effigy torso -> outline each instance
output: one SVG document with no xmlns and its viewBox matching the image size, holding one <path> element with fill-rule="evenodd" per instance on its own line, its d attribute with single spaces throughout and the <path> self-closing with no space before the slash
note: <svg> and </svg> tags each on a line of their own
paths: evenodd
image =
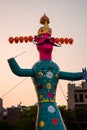
<svg viewBox="0 0 87 130">
<path fill-rule="evenodd" d="M 49 60 L 41 60 L 35 64 L 32 69 L 33 69 L 34 73 L 34 77 L 32 78 L 34 83 L 38 99 L 38 114 L 36 126 L 36 130 L 47 130 L 47 129 L 51 130 L 55 129 L 53 130 L 65 130 L 65 126 L 64 125 L 58 108 L 55 101 L 56 91 L 58 81 L 58 77 L 59 69 L 58 67 L 53 61 Z"/>
</svg>

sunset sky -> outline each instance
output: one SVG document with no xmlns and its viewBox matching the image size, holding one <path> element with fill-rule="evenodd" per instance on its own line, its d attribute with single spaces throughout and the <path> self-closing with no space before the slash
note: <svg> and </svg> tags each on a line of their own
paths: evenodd
<svg viewBox="0 0 87 130">
<path fill-rule="evenodd" d="M 0 75 L 1 73 L 0 80 L 0 97 L 3 98 L 3 103 L 4 107 L 9 107 L 13 105 L 16 106 L 22 101 L 22 105 L 26 105 L 27 106 L 32 105 L 37 102 L 37 99 L 35 90 L 34 86 L 30 77 L 26 79 L 25 78 L 27 77 L 19 77 L 13 74 L 9 67 L 7 60 L 10 58 L 23 53 L 22 55 L 18 56 L 16 59 L 17 63 L 23 68 L 32 68 L 33 64 L 39 60 L 39 56 L 36 47 L 33 43 L 29 43 L 9 44 L 8 39 L 11 36 L 15 37 L 16 36 L 26 36 L 33 35 L 31 36 L 37 35 L 37 33 L 38 29 L 42 26 L 39 22 L 40 18 L 44 15 L 44 13 L 48 16 L 50 20 L 50 24 L 49 25 L 51 29 L 52 27 L 52 36 L 57 37 L 70 37 L 74 39 L 74 41 L 73 45 L 62 45 L 62 47 L 58 48 L 54 47 L 53 53 L 52 56 L 52 60 L 57 63 L 60 68 L 60 70 L 70 72 L 78 72 L 82 71 L 82 68 L 87 67 L 87 13 L 87 0 L 0 0 L 0 54 Z M 60 105 L 67 105 L 66 100 L 64 96 L 67 96 L 67 84 L 71 81 L 68 81 L 60 80 L 58 86 L 56 96 L 56 100 L 59 106 Z M 82 82 L 77 80 L 76 84 L 80 84 Z M 61 90 L 62 87 L 64 94 L 63 96 L 63 94 Z M 7 92 L 12 89 L 14 89 L 10 92 Z"/>
</svg>

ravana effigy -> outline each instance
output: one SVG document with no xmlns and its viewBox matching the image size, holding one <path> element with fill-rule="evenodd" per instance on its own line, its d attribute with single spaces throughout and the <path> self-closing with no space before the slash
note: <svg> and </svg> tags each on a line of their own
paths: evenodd
<svg viewBox="0 0 87 130">
<path fill-rule="evenodd" d="M 31 41 L 29 42 L 33 42 L 36 46 L 39 53 L 39 61 L 35 63 L 31 69 L 24 69 L 19 66 L 16 61 L 15 58 L 12 58 L 8 59 L 8 62 L 11 69 L 13 73 L 19 76 L 24 77 L 31 77 L 35 87 L 37 95 L 38 101 L 38 109 L 36 123 L 35 130 L 66 130 L 66 128 L 62 119 L 60 112 L 56 103 L 56 93 L 58 81 L 61 79 L 63 80 L 67 80 L 74 81 L 83 79 L 83 76 L 87 81 L 87 75 L 86 70 L 82 69 L 84 70 L 81 72 L 69 72 L 61 71 L 58 66 L 57 64 L 52 61 L 52 51 L 54 46 L 57 47 L 61 47 L 62 43 L 69 44 L 67 43 L 71 44 L 73 43 L 73 39 L 71 38 L 56 38 L 52 37 L 52 29 L 48 27 L 50 22 L 49 18 L 45 15 L 41 17 L 40 22 L 40 23 L 44 25 L 38 30 L 38 33 L 34 38 L 31 36 L 25 38 L 25 37 L 19 37 L 14 38 L 10 37 L 9 40 L 10 43 L 12 43 L 15 41 L 16 43 L 25 41 L 26 42 Z"/>
</svg>

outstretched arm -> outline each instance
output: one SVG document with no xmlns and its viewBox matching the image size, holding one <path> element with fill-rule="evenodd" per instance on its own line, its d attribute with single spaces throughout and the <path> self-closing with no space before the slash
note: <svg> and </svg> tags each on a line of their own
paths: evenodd
<svg viewBox="0 0 87 130">
<path fill-rule="evenodd" d="M 60 71 L 59 78 L 65 80 L 69 80 L 73 81 L 80 80 L 83 78 L 83 72 L 74 72 L 76 73 L 68 72 Z"/>
<path fill-rule="evenodd" d="M 24 77 L 22 76 L 28 77 L 29 76 L 33 77 L 33 70 L 31 69 L 24 69 L 20 68 L 15 59 L 14 58 L 10 58 L 9 60 L 8 58 L 8 62 L 11 69 L 13 73 L 19 76 Z"/>
</svg>

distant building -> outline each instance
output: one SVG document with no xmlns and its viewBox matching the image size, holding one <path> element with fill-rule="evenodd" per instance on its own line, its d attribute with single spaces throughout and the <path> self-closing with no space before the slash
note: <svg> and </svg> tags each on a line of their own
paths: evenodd
<svg viewBox="0 0 87 130">
<path fill-rule="evenodd" d="M 18 120 L 19 119 L 19 115 L 21 112 L 21 108 L 17 107 L 9 107 L 11 108 L 7 108 L 7 114 L 6 118 L 9 123 L 13 123 L 13 122 Z"/>
<path fill-rule="evenodd" d="M 30 110 L 30 107 L 29 107 L 19 105 L 16 107 L 14 106 L 7 108 L 6 112 L 5 110 L 5 115 L 3 115 L 4 119 L 5 119 L 10 123 L 12 123 L 18 120 L 19 118 L 20 113 L 24 110 Z"/>
<path fill-rule="evenodd" d="M 69 110 L 70 109 L 72 109 L 80 107 L 87 106 L 87 82 L 82 82 L 81 84 L 77 86 L 77 85 L 73 83 L 69 83 L 68 86 L 68 100 L 67 101 Z"/>
<path fill-rule="evenodd" d="M 4 99 L 0 98 L 0 119 L 4 119 L 8 121 L 10 124 L 18 120 L 19 118 L 20 113 L 25 110 L 30 110 L 30 106 L 22 106 L 20 101 L 20 104 L 17 105 L 17 108 L 16 106 L 12 106 L 5 109 L 4 107 L 3 109 L 3 100 Z"/>
</svg>

